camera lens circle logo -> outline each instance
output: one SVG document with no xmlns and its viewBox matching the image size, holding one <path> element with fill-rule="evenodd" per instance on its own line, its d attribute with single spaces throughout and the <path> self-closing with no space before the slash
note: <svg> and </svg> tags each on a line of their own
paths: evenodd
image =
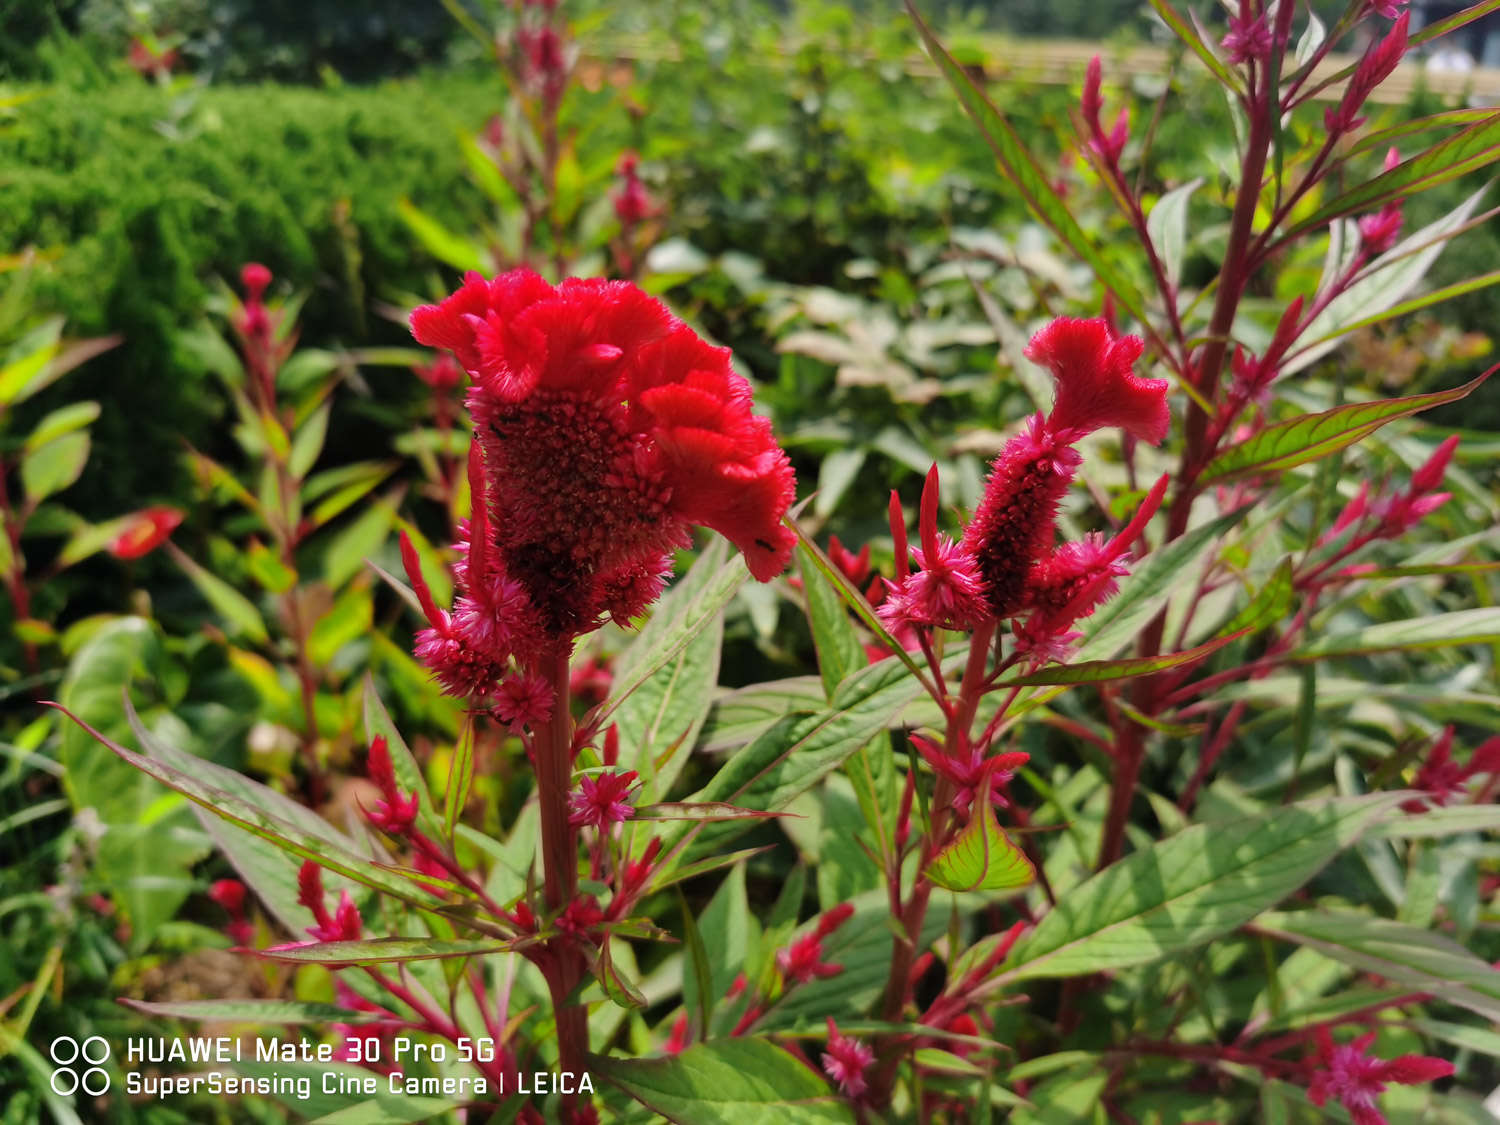
<svg viewBox="0 0 1500 1125">
<path fill-rule="evenodd" d="M 69 1036 L 61 1036 L 53 1040 L 49 1049 L 49 1055 L 56 1066 L 50 1078 L 51 1089 L 59 1096 L 68 1097 L 81 1090 L 86 1095 L 97 1096 L 108 1092 L 111 1082 L 110 1073 L 101 1065 L 110 1058 L 110 1044 L 101 1036 L 89 1036 L 81 1042 Z"/>
</svg>

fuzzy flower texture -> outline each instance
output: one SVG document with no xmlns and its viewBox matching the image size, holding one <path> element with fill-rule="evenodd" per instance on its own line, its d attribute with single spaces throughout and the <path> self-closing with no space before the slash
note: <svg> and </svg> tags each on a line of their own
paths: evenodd
<svg viewBox="0 0 1500 1125">
<path fill-rule="evenodd" d="M 1051 414 L 1036 414 L 995 460 L 982 502 L 959 542 L 937 532 L 937 488 L 932 474 L 923 497 L 920 525 L 921 547 L 910 552 L 917 570 L 898 579 L 879 611 L 889 626 L 924 625 L 967 630 L 992 621 L 1030 615 L 1015 627 L 1018 638 L 1041 659 L 1057 656 L 1073 622 L 1089 614 L 1115 590 L 1116 579 L 1126 573 L 1122 556 L 1161 502 L 1167 481 L 1158 482 L 1129 526 L 1108 542 L 1098 536 L 1054 546 L 1056 514 L 1082 458 L 1074 445 L 1098 428 L 1121 427 L 1139 440 L 1157 444 L 1165 437 L 1169 423 L 1165 380 L 1140 378 L 1131 371 L 1144 346 L 1137 336 L 1116 337 L 1105 320 L 1059 318 L 1037 333 L 1027 346 L 1026 356 L 1048 368 L 1056 379 L 1057 393 Z"/>
<path fill-rule="evenodd" d="M 423 587 L 408 544 L 406 561 L 431 627 L 420 636 L 418 653 L 452 695 L 483 697 L 494 691 L 512 657 L 524 663 L 564 648 L 609 617 L 622 624 L 639 615 L 660 593 L 671 571 L 673 550 L 689 544 L 688 526 L 698 524 L 722 533 L 743 552 L 753 576 L 765 582 L 780 572 L 789 559 L 795 536 L 780 523 L 795 494 L 793 473 L 766 420 L 752 413 L 750 387 L 731 368 L 729 350 L 710 346 L 632 283 L 570 278 L 555 287 L 526 269 L 488 279 L 470 272 L 461 289 L 438 305 L 417 308 L 411 316 L 412 333 L 422 344 L 450 350 L 474 381 L 466 399 L 477 433 L 468 466 L 474 513 L 461 531 L 464 560 L 455 570 L 461 592 L 451 612 L 439 611 Z"/>
</svg>

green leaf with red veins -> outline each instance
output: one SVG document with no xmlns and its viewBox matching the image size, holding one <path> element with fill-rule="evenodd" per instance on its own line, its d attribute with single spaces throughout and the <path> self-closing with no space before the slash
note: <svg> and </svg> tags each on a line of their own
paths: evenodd
<svg viewBox="0 0 1500 1125">
<path fill-rule="evenodd" d="M 1291 418 L 1266 428 L 1214 457 L 1198 480 L 1201 485 L 1216 484 L 1242 477 L 1277 473 L 1321 459 L 1358 442 L 1395 419 L 1463 399 L 1480 386 L 1496 368 L 1492 367 L 1478 378 L 1450 390 L 1404 397 L 1347 404 L 1327 411 Z"/>
<path fill-rule="evenodd" d="M 486 940 L 453 940 L 394 938 L 322 942 L 257 950 L 257 956 L 270 960 L 301 964 L 320 964 L 330 966 L 372 965 L 474 956 L 508 951 L 514 947 L 513 942 Z"/>
<path fill-rule="evenodd" d="M 1017 890 L 1030 885 L 1036 878 L 1035 868 L 1024 853 L 1005 833 L 998 823 L 989 799 L 987 785 L 974 797 L 970 822 L 951 842 L 936 855 L 926 870 L 927 877 L 938 886 L 955 892 Z"/>
</svg>

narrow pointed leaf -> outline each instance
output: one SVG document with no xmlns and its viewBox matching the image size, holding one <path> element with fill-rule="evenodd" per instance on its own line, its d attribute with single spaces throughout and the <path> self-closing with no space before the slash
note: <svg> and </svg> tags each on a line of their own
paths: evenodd
<svg viewBox="0 0 1500 1125">
<path fill-rule="evenodd" d="M 1050 180 L 1015 129 L 946 50 L 916 10 L 911 0 L 905 5 L 931 58 L 959 97 L 962 106 L 994 152 L 1003 174 L 1016 189 L 1033 214 L 1056 234 L 1073 252 L 1083 259 L 1120 306 L 1145 325 L 1150 325 L 1138 290 L 1104 256 L 1053 189 Z"/>
<path fill-rule="evenodd" d="M 1214 458 L 1200 478 L 1200 484 L 1218 483 L 1241 477 L 1282 471 L 1326 457 L 1359 441 L 1393 420 L 1464 398 L 1480 386 L 1496 368 L 1492 368 L 1474 380 L 1451 390 L 1398 398 L 1348 404 L 1321 413 L 1304 415 L 1272 425 Z"/>
<path fill-rule="evenodd" d="M 223 1023 L 272 1024 L 295 1024 L 359 1023 L 375 1018 L 373 1014 L 355 1011 L 332 1004 L 284 1000 L 237 1000 L 233 999 L 165 1002 L 149 1002 L 127 998 L 120 998 L 119 1003 L 136 1011 L 157 1017 Z"/>
<path fill-rule="evenodd" d="M 513 943 L 502 941 L 468 940 L 449 941 L 425 938 L 381 938 L 377 939 L 325 942 L 267 948 L 256 951 L 258 956 L 268 960 L 336 966 L 368 965 L 473 956 L 506 951 L 513 947 Z"/>
<path fill-rule="evenodd" d="M 1257 931 L 1316 949 L 1343 963 L 1474 1012 L 1492 1021 L 1500 1021 L 1500 973 L 1480 958 L 1446 936 L 1408 924 L 1348 911 L 1309 910 L 1265 915 L 1256 922 Z"/>
<path fill-rule="evenodd" d="M 1414 619 L 1383 622 L 1352 632 L 1323 637 L 1295 651 L 1289 659 L 1300 661 L 1392 651 L 1451 647 L 1500 641 L 1500 607 L 1487 607 L 1431 615 Z"/>
</svg>

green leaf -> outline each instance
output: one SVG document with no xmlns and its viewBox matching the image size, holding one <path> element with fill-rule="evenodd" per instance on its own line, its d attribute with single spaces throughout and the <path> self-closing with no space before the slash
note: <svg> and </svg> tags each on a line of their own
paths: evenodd
<svg viewBox="0 0 1500 1125">
<path fill-rule="evenodd" d="M 1442 648 L 1500 641 L 1500 607 L 1486 607 L 1436 614 L 1408 620 L 1386 621 L 1353 632 L 1326 636 L 1294 651 L 1288 658 L 1295 661 L 1314 660 L 1391 651 Z"/>
<path fill-rule="evenodd" d="M 45 335 L 33 333 L 31 339 L 35 340 L 28 351 L 0 368 L 0 406 L 7 407 L 28 397 L 52 381 L 49 377 L 49 366 L 59 350 L 58 336 L 62 323 L 61 318 L 47 322 Z"/>
<path fill-rule="evenodd" d="M 1121 583 L 1120 591 L 1083 623 L 1086 638 L 1075 657 L 1087 661 L 1112 657 L 1124 645 L 1136 639 L 1140 632 L 1181 587 L 1182 576 L 1200 570 L 1203 558 L 1221 536 L 1239 523 L 1251 506 L 1247 505 L 1198 527 L 1150 552 Z"/>
<path fill-rule="evenodd" d="M 379 938 L 362 940 L 322 942 L 270 947 L 256 951 L 257 955 L 268 960 L 336 966 L 368 965 L 463 957 L 509 951 L 513 946 L 512 942 L 479 940 L 442 940 L 426 938 Z"/>
<path fill-rule="evenodd" d="M 818 492 L 813 505 L 816 515 L 826 518 L 835 511 L 839 501 L 850 487 L 867 457 L 868 451 L 862 447 L 834 449 L 824 457 L 819 467 Z"/>
<path fill-rule="evenodd" d="M 1239 821 L 1195 825 L 1113 865 L 1068 892 L 1016 948 L 998 982 L 1043 977 L 1068 977 L 1148 963 L 1203 943 L 1239 927 L 1290 895 L 1399 801 L 1399 795 L 1381 794 L 1362 798 L 1306 801 Z"/>
<path fill-rule="evenodd" d="M 419 209 L 406 198 L 397 201 L 400 216 L 425 249 L 441 261 L 461 271 L 485 271 L 487 264 L 483 256 L 469 240 L 449 230 L 425 212 Z"/>
<path fill-rule="evenodd" d="M 720 803 L 684 802 L 667 802 L 640 806 L 635 809 L 632 819 L 639 821 L 688 820 L 710 821 L 752 818 L 759 819 L 773 817 L 778 814 Z"/>
<path fill-rule="evenodd" d="M 1433 808 L 1423 812 L 1403 815 L 1376 826 L 1370 833 L 1372 838 L 1403 839 L 1437 838 L 1472 832 L 1492 834 L 1500 831 L 1500 804 L 1461 805 Z"/>
<path fill-rule="evenodd" d="M 41 419 L 26 438 L 23 448 L 25 452 L 31 452 L 58 438 L 89 425 L 99 417 L 100 407 L 97 402 L 85 401 L 68 405 L 51 412 Z"/>
<path fill-rule="evenodd" d="M 710 782 L 690 799 L 697 801 L 721 801 L 756 809 L 778 811 L 846 761 L 858 749 L 893 722 L 902 709 L 922 692 L 922 687 L 899 662 L 887 660 L 857 671 L 841 684 L 827 709 L 812 715 L 787 715 L 730 758 Z M 731 823 L 711 826 L 700 838 L 700 846 L 719 841 L 741 829 L 741 824 Z"/>
<path fill-rule="evenodd" d="M 69 487 L 77 481 L 87 463 L 90 451 L 90 439 L 87 432 L 72 432 L 63 435 L 24 454 L 20 466 L 20 473 L 26 497 L 34 504 Z"/>
<path fill-rule="evenodd" d="M 466 131 L 460 131 L 459 136 L 460 150 L 475 181 L 488 198 L 494 203 L 504 207 L 514 206 L 519 202 L 514 188 L 500 171 L 495 162 L 487 152 L 480 147 L 474 136 Z M 426 362 L 425 356 L 415 362 Z"/>
<path fill-rule="evenodd" d="M 1282 471 L 1323 458 L 1359 441 L 1392 420 L 1465 398 L 1496 369 L 1492 368 L 1474 380 L 1451 390 L 1392 399 L 1347 404 L 1321 413 L 1304 415 L 1272 425 L 1214 458 L 1199 479 L 1201 484 L 1217 483 L 1244 476 Z"/>
<path fill-rule="evenodd" d="M 696 563 L 687 576 L 662 599 L 652 617 L 632 644 L 617 660 L 616 676 L 635 680 L 641 664 L 666 648 L 676 647 L 676 651 L 620 702 L 613 715 L 620 734 L 620 765 L 640 772 L 647 801 L 665 797 L 689 759 L 689 753 L 707 717 L 718 678 L 723 635 L 723 607 L 705 616 L 694 611 L 692 605 L 714 576 L 712 567 L 704 567 L 705 558 Z"/>
<path fill-rule="evenodd" d="M 61 711 L 125 762 L 178 791 L 211 814 L 270 843 L 297 860 L 313 859 L 327 871 L 397 898 L 424 912 L 440 913 L 434 900 L 406 879 L 375 864 L 352 849 L 351 842 L 309 810 L 304 809 L 271 790 L 214 763 L 175 750 L 147 732 L 127 699 L 126 713 L 136 738 L 150 756 L 135 753 L 88 725 L 62 707 Z M 267 906 L 286 908 L 288 929 L 300 929 L 305 923 L 305 912 L 268 899 Z M 254 800 L 239 795 L 245 791 L 259 794 Z M 230 848 L 225 852 L 233 863 L 237 854 Z M 289 808 L 299 809 L 300 815 L 289 814 Z M 293 886 L 296 864 L 291 863 Z"/>
<path fill-rule="evenodd" d="M 1187 244 L 1187 225 L 1189 200 L 1192 194 L 1203 182 L 1202 178 L 1197 178 L 1162 195 L 1152 208 L 1147 220 L 1148 233 L 1168 279 L 1173 286 L 1178 285 Z"/>
<path fill-rule="evenodd" d="M 265 643 L 270 639 L 263 618 L 253 603 L 226 582 L 201 566 L 169 541 L 165 546 L 175 562 L 182 568 L 198 591 L 225 620 L 234 636 L 242 636 L 259 643 Z"/>
<path fill-rule="evenodd" d="M 272 1097 L 289 1109 L 297 1121 L 307 1121 L 311 1125 L 406 1125 L 443 1120 L 443 1115 L 455 1105 L 451 1100 L 431 1097 L 417 1097 L 391 1091 L 385 1078 L 361 1066 L 335 1062 L 293 1062 L 280 1059 L 262 1063 L 246 1059 L 232 1065 L 240 1074 L 264 1081 Z M 362 1095 L 352 1092 L 365 1089 L 372 1078 L 377 1081 L 378 1094 Z M 297 1088 L 300 1082 L 311 1096 L 303 1097 Z"/>
<path fill-rule="evenodd" d="M 683 973 L 684 1008 L 691 1013 L 705 1011 L 711 1015 L 724 1007 L 722 1001 L 736 974 L 746 969 L 746 960 L 760 930 L 749 909 L 745 864 L 736 864 L 696 920 L 707 974 L 697 971 Z M 707 993 L 699 992 L 706 986 Z"/>
<path fill-rule="evenodd" d="M 1491 114 L 1489 118 L 1471 126 L 1417 154 L 1389 171 L 1358 183 L 1354 188 L 1335 197 L 1286 231 L 1277 242 L 1284 243 L 1309 230 L 1317 229 L 1343 216 L 1373 211 L 1394 200 L 1404 199 L 1485 166 L 1500 158 L 1500 114 Z"/>
<path fill-rule="evenodd" d="M 978 814 L 972 814 L 968 825 L 933 858 L 926 871 L 927 877 L 938 886 L 957 892 L 1006 890 L 1018 889 L 1030 885 L 1036 878 L 1035 868 L 1025 854 L 1002 830 L 994 814 L 986 783 L 972 803 Z"/>
<path fill-rule="evenodd" d="M 852 1125 L 855 1119 L 848 1104 L 834 1096 L 824 1081 L 800 1060 L 776 1045 L 763 1039 L 733 1038 L 694 1045 L 673 1058 L 624 1060 L 612 1058 L 593 1058 L 592 1069 L 651 1109 L 682 1125 Z"/>
<path fill-rule="evenodd" d="M 138 1012 L 163 1018 L 210 1021 L 216 1023 L 259 1024 L 324 1024 L 332 1022 L 356 1023 L 375 1018 L 367 1013 L 354 1012 L 336 1005 L 288 1000 L 238 1000 L 234 999 L 168 1002 L 150 1002 L 121 997 L 120 1003 Z"/>
<path fill-rule="evenodd" d="M 1048 666 L 1036 672 L 999 681 L 996 686 L 1029 686 L 1074 684 L 1104 682 L 1149 675 L 1164 669 L 1183 666 L 1202 659 L 1241 636 L 1249 630 L 1242 630 L 1236 633 L 1218 637 L 1188 650 L 1149 657 L 1138 657 Z"/>
<path fill-rule="evenodd" d="M 1415 991 L 1432 993 L 1437 999 L 1475 1012 L 1492 1021 L 1500 1021 L 1500 975 L 1486 962 L 1446 936 L 1403 923 L 1347 911 L 1310 910 L 1266 915 L 1255 922 L 1257 931 L 1318 950 L 1354 968 L 1377 975 Z"/>
<path fill-rule="evenodd" d="M 963 68 L 952 58 L 917 12 L 912 0 L 906 0 L 906 7 L 931 58 L 957 94 L 966 113 L 973 120 L 995 154 L 1001 170 L 1020 195 L 1032 214 L 1047 226 L 1087 265 L 1120 306 L 1143 324 L 1150 324 L 1142 299 L 1132 283 L 1109 262 L 1055 192 L 1047 173 L 1038 163 L 1027 144 Z"/>
<path fill-rule="evenodd" d="M 323 557 L 323 578 L 331 588 L 338 589 L 363 568 L 366 558 L 377 554 L 389 538 L 396 519 L 395 505 L 388 499 L 382 499 L 370 505 L 351 523 L 339 530 L 328 542 Z"/>
<path fill-rule="evenodd" d="M 333 604 L 316 620 L 308 636 L 307 649 L 309 659 L 316 668 L 326 668 L 345 646 L 369 634 L 373 627 L 373 600 L 367 579 L 349 585 L 335 600 Z"/>
<path fill-rule="evenodd" d="M 326 437 L 332 405 L 331 401 L 324 401 L 298 429 L 292 441 L 288 465 L 288 471 L 293 479 L 300 481 L 307 475 L 321 454 Z"/>
<path fill-rule="evenodd" d="M 1008 1118 L 1009 1125 L 1086 1125 L 1100 1120 L 1099 1108 L 1111 1075 L 1101 1066 L 1096 1064 L 1085 1068 L 1073 1069 L 1057 1075 L 1029 1091 L 1026 1105 L 1017 1107 Z"/>
<path fill-rule="evenodd" d="M 797 552 L 807 606 L 807 613 L 825 692 L 830 699 L 838 685 L 850 674 L 868 663 L 864 648 L 837 591 L 824 577 L 806 547 L 799 546 Z"/>
<path fill-rule="evenodd" d="M 668 607 L 665 619 L 658 629 L 652 630 L 649 642 L 633 644 L 622 656 L 611 695 L 600 710 L 599 721 L 614 713 L 630 695 L 688 646 L 694 637 L 720 614 L 749 575 L 741 556 L 728 557 L 727 541 L 717 538 L 702 553 L 679 585 L 685 592 L 675 598 L 676 587 L 659 603 L 652 622 Z"/>
<path fill-rule="evenodd" d="M 593 973 L 612 1001 L 621 1008 L 636 1010 L 644 1009 L 648 1006 L 646 998 L 640 990 L 617 966 L 611 951 L 614 942 L 607 940 L 600 949 L 593 966 Z"/>
</svg>

